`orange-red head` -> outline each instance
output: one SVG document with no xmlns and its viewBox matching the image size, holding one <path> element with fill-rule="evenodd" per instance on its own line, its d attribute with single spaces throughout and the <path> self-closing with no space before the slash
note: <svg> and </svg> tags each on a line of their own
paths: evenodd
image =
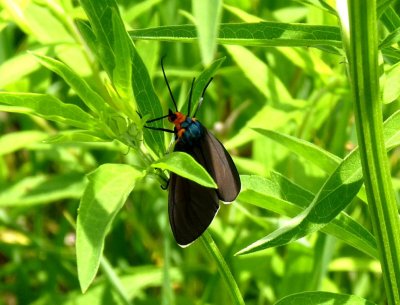
<svg viewBox="0 0 400 305">
<path fill-rule="evenodd" d="M 181 124 L 185 121 L 187 116 L 183 114 L 180 112 L 172 112 L 169 108 L 168 119 L 169 121 L 174 124 L 176 129 L 179 130 L 181 129 Z"/>
</svg>

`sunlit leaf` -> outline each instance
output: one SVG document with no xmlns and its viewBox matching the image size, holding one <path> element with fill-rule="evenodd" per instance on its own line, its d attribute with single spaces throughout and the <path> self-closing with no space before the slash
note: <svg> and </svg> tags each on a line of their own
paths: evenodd
<svg viewBox="0 0 400 305">
<path fill-rule="evenodd" d="M 181 152 L 175 152 L 168 154 L 151 165 L 152 167 L 172 171 L 178 175 L 194 181 L 201 185 L 212 188 L 217 188 L 217 186 L 211 177 L 205 169 L 201 165 L 197 163 L 193 157 L 185 153 Z"/>
<path fill-rule="evenodd" d="M 302 24 L 292 24 L 272 22 L 260 22 L 258 23 L 240 23 L 236 24 L 232 23 L 220 25 L 220 30 L 217 42 L 221 44 L 269 46 L 319 46 L 323 45 L 341 47 L 342 45 L 339 27 Z M 162 26 L 154 28 L 142 29 L 137 29 L 128 31 L 133 39 L 144 39 L 166 41 L 195 42 L 197 38 L 196 28 L 192 25 L 175 25 L 171 26 Z"/>
<path fill-rule="evenodd" d="M 103 164 L 88 176 L 89 182 L 82 197 L 78 213 L 77 226 L 77 239 L 76 246 L 78 270 L 79 279 L 82 291 L 86 291 L 96 275 L 99 265 L 101 256 L 103 251 L 105 238 L 109 230 L 116 215 L 122 207 L 137 181 L 139 179 L 143 177 L 143 173 L 131 166 L 120 164 Z"/>
</svg>

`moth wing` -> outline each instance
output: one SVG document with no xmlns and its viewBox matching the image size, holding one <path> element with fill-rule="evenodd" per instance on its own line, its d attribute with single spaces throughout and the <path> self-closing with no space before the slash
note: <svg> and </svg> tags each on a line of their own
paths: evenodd
<svg viewBox="0 0 400 305">
<path fill-rule="evenodd" d="M 168 202 L 169 218 L 172 231 L 176 241 L 181 246 L 187 246 L 201 236 L 211 223 L 219 209 L 218 197 L 215 189 L 207 188 L 187 179 L 172 173 L 171 173 L 169 185 L 169 195 Z"/>
<path fill-rule="evenodd" d="M 241 188 L 241 184 L 239 174 L 235 165 L 231 157 L 220 141 L 211 133 L 206 129 L 204 127 L 204 135 L 199 141 L 198 145 L 194 146 L 191 155 L 205 168 L 215 181 L 218 186 L 217 193 L 220 200 L 227 202 L 235 200 L 239 193 Z"/>
</svg>

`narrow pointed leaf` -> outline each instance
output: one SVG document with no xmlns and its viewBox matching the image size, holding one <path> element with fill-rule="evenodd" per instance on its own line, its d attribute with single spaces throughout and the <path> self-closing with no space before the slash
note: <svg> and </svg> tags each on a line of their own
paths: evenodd
<svg viewBox="0 0 400 305">
<path fill-rule="evenodd" d="M 48 175 L 38 175 L 24 178 L 10 186 L 6 186 L 0 190 L 0 207 L 6 207 L 27 206 L 48 204 L 50 203 L 68 198 L 73 198 L 77 199 L 81 197 L 86 183 L 84 179 L 84 175 L 80 173 L 70 173 L 68 174 L 54 176 Z"/>
<path fill-rule="evenodd" d="M 113 48 L 115 53 L 115 68 L 113 71 L 112 80 L 113 78 L 113 84 L 119 94 L 123 99 L 128 100 L 132 95 L 132 87 L 131 83 L 132 71 L 132 67 L 130 55 L 130 47 L 132 43 L 126 31 L 123 22 L 115 8 L 112 13 L 113 32 L 115 36 Z"/>
<path fill-rule="evenodd" d="M 298 186 L 282 176 L 276 173 L 272 173 L 270 180 L 265 177 L 241 175 L 242 186 L 242 190 L 239 196 L 239 201 L 249 203 L 268 210 L 285 216 L 294 217 L 303 211 L 312 201 L 315 195 Z M 372 234 L 360 224 L 345 213 L 343 211 L 325 227 L 320 230 L 325 233 L 330 234 L 365 253 L 375 258 L 378 256 L 376 242 Z"/>
<path fill-rule="evenodd" d="M 97 55 L 96 42 L 96 37 L 91 28 L 89 23 L 85 20 L 79 20 L 79 19 L 75 21 L 79 31 L 83 38 L 85 42 L 93 53 Z"/>
<path fill-rule="evenodd" d="M 98 132 L 94 133 L 89 131 L 81 130 L 66 130 L 68 131 L 64 131 L 60 132 L 53 136 L 49 137 L 43 141 L 43 142 L 47 144 L 62 143 L 66 143 L 87 142 L 108 142 L 112 140 L 104 135 L 103 135 Z"/>
<path fill-rule="evenodd" d="M 104 1 L 84 0 L 81 3 L 89 19 L 91 26 L 91 32 L 87 31 L 89 39 L 96 37 L 96 51 L 102 65 L 112 80 L 116 82 L 116 87 L 124 96 L 129 96 L 129 84 L 131 83 L 138 110 L 141 115 L 149 115 L 150 118 L 162 117 L 162 109 L 160 103 L 152 85 L 151 79 L 144 63 L 128 35 L 124 35 L 123 28 L 123 24 L 115 1 L 109 0 Z M 155 132 L 144 129 L 144 136 L 146 144 L 159 156 L 165 153 L 164 136 L 162 132 Z M 153 127 L 160 128 L 163 126 L 161 120 L 153 123 Z M 136 115 L 130 107 L 126 107 L 129 111 L 128 116 Z M 131 80 L 124 79 L 124 74 L 127 78 L 131 72 Z M 117 54 L 119 56 L 123 55 L 123 58 L 116 58 Z M 131 64 L 131 69 L 125 66 Z"/>
<path fill-rule="evenodd" d="M 115 57 L 113 49 L 115 36 L 113 35 L 112 14 L 112 9 L 118 10 L 118 8 L 115 1 L 106 0 L 102 1 L 82 0 L 81 4 L 87 15 L 90 22 L 92 32 L 96 38 L 96 46 L 95 50 L 99 60 L 107 73 L 110 77 L 112 79 L 115 66 Z M 88 31 L 86 31 L 87 35 Z"/>
<path fill-rule="evenodd" d="M 257 128 L 254 128 L 254 130 L 263 135 L 269 138 L 274 140 L 278 143 L 284 146 L 290 150 L 303 157 L 310 162 L 311 162 L 327 172 L 331 172 L 335 169 L 342 159 L 317 146 L 314 144 L 298 138 L 277 132 L 276 131 Z"/>
<path fill-rule="evenodd" d="M 309 207 L 292 219 L 288 225 L 282 227 L 263 238 L 243 249 L 238 252 L 238 254 L 249 253 L 271 247 L 279 246 L 301 238 L 324 227 L 346 207 L 357 194 L 362 184 L 362 171 L 358 151 L 348 155 L 328 179 L 318 193 Z"/>
<path fill-rule="evenodd" d="M 201 74 L 196 78 L 192 95 L 192 104 L 191 115 L 193 114 L 200 100 L 201 95 L 204 88 L 208 81 L 214 76 L 216 72 L 224 61 L 226 57 L 222 57 L 214 61 L 211 65 L 201 72 Z M 182 106 L 182 110 L 185 114 L 187 108 L 188 100 L 186 100 L 186 101 L 183 107 Z"/>
<path fill-rule="evenodd" d="M 270 46 L 304 46 L 308 47 L 317 46 L 342 47 L 341 35 L 339 27 L 331 26 L 297 24 L 293 24 L 273 22 L 260 22 L 256 23 L 237 23 L 221 24 L 217 41 L 220 44 Z M 195 26 L 191 25 L 175 25 L 171 26 L 163 26 L 152 28 L 128 31 L 133 39 L 141 39 L 165 41 L 196 42 L 198 40 Z"/>
<path fill-rule="evenodd" d="M 46 119 L 83 129 L 96 129 L 97 123 L 95 119 L 76 105 L 63 103 L 58 99 L 50 95 L 45 94 L 23 93 L 18 93 L 0 92 L 0 104 L 13 106 L 7 108 L 3 108 L 4 111 L 36 115 Z"/>
<path fill-rule="evenodd" d="M 95 113 L 99 113 L 108 111 L 110 110 L 106 110 L 106 104 L 103 98 L 88 85 L 84 79 L 79 76 L 76 72 L 62 62 L 52 58 L 37 54 L 33 54 L 41 64 L 50 70 L 56 73 L 64 79 L 67 83 L 77 94 L 88 107 L 91 110 Z"/>
<path fill-rule="evenodd" d="M 334 305 L 338 304 L 347 305 L 377 305 L 374 303 L 358 296 L 354 295 L 343 294 L 327 292 L 319 291 L 313 291 L 307 292 L 298 293 L 286 296 L 273 305 L 294 305 L 292 304 L 301 305 L 317 304 L 320 305 Z"/>
<path fill-rule="evenodd" d="M 275 231 L 238 252 L 238 254 L 248 253 L 275 246 L 279 246 L 298 239 L 323 228 L 345 208 L 357 194 L 362 184 L 362 172 L 358 149 L 355 149 L 342 161 L 334 172 L 330 176 L 315 197 L 311 205 L 301 213 L 291 220 L 288 225 Z M 386 144 L 400 144 L 399 138 L 400 130 L 400 112 L 399 110 L 385 121 L 384 126 L 384 136 Z"/>
<path fill-rule="evenodd" d="M 135 98 L 139 112 L 143 115 L 149 115 L 150 119 L 161 117 L 163 114 L 160 102 L 152 84 L 151 78 L 145 65 L 134 45 L 132 44 L 131 50 L 132 62 L 133 65 L 132 70 L 132 85 Z M 159 131 L 144 129 L 144 137 L 147 145 L 159 156 L 165 153 L 164 137 L 163 132 Z M 157 128 L 162 128 L 163 124 L 161 120 L 151 123 L 151 126 Z"/>
</svg>

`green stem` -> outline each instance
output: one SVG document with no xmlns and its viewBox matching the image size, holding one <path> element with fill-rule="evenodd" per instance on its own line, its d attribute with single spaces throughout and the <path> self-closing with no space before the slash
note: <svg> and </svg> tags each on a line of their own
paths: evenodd
<svg viewBox="0 0 400 305">
<path fill-rule="evenodd" d="M 209 254 L 210 254 L 217 264 L 219 272 L 228 289 L 230 293 L 232 298 L 233 304 L 241 305 L 245 304 L 242 296 L 235 280 L 230 270 L 218 248 L 208 231 L 203 233 L 200 239 L 207 250 Z"/>
<path fill-rule="evenodd" d="M 132 303 L 130 302 L 128 294 L 125 288 L 121 282 L 118 276 L 115 272 L 113 268 L 105 257 L 103 256 L 100 261 L 100 265 L 104 274 L 108 280 L 111 285 L 115 290 L 121 298 L 123 304 L 127 305 L 131 305 Z"/>
<path fill-rule="evenodd" d="M 379 96 L 378 49 L 377 17 L 376 12 L 376 0 L 348 0 L 347 4 L 349 23 L 347 28 L 346 18 L 342 18 L 342 27 L 349 65 L 350 79 L 353 91 L 356 126 L 364 179 L 372 225 L 378 246 L 384 282 L 388 300 L 388 304 L 400 304 L 400 226 L 395 197 L 392 185 L 389 165 L 383 140 L 382 105 Z"/>
</svg>

